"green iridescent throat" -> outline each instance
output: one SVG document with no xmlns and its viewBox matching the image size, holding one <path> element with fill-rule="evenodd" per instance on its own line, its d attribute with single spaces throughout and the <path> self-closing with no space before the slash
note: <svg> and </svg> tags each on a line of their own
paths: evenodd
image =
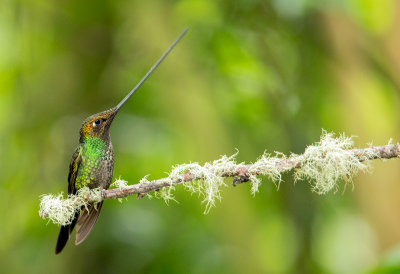
<svg viewBox="0 0 400 274">
<path fill-rule="evenodd" d="M 107 147 L 107 143 L 100 138 L 96 137 L 86 137 L 81 145 L 80 150 L 82 161 L 79 168 L 75 184 L 75 188 L 78 189 L 88 185 L 90 182 L 94 180 L 94 176 L 95 172 L 98 168 L 101 161 L 106 155 Z"/>
</svg>

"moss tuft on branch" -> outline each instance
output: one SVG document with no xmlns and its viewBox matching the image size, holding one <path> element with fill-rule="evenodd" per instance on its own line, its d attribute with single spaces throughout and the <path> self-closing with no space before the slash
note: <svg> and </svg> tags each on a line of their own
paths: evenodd
<svg viewBox="0 0 400 274">
<path fill-rule="evenodd" d="M 311 183 L 313 191 L 319 194 L 325 194 L 334 188 L 337 189 L 337 183 L 343 180 L 351 183 L 354 175 L 361 171 L 367 171 L 370 167 L 369 162 L 364 161 L 380 156 L 374 151 L 368 151 L 358 158 L 352 151 L 353 143 L 352 137 L 347 137 L 343 134 L 335 138 L 333 134 L 323 131 L 320 142 L 307 147 L 304 153 L 298 157 L 301 166 L 296 170 L 294 175 L 295 181 L 303 180 L 307 180 Z M 296 158 L 296 155 L 291 156 Z"/>
<path fill-rule="evenodd" d="M 60 225 L 66 225 L 70 224 L 73 220 L 76 212 L 78 212 L 82 209 L 87 208 L 90 202 L 102 202 L 101 189 L 89 189 L 88 187 L 84 187 L 78 191 L 76 195 L 69 195 L 65 200 L 62 193 L 57 195 L 50 194 L 41 196 L 40 209 L 39 213 L 42 218 L 47 218 L 54 223 Z"/>
</svg>

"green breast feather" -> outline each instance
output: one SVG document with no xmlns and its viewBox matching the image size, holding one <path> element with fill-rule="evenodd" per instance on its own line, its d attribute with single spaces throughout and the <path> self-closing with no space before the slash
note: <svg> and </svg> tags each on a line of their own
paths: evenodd
<svg viewBox="0 0 400 274">
<path fill-rule="evenodd" d="M 90 183 L 95 179 L 95 173 L 98 168 L 100 163 L 106 155 L 107 146 L 106 142 L 99 138 L 93 137 L 87 137 L 84 141 L 81 148 L 81 152 L 82 162 L 79 168 L 75 184 L 75 188 L 78 189 L 88 185 Z"/>
</svg>

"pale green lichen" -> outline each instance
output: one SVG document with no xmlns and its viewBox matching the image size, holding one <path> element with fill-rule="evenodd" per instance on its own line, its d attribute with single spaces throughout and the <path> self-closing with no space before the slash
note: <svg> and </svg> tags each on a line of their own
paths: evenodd
<svg viewBox="0 0 400 274">
<path fill-rule="evenodd" d="M 128 181 L 126 181 L 122 179 L 120 177 L 114 181 L 110 186 L 112 188 L 124 189 L 129 188 Z M 117 200 L 121 203 L 122 203 L 124 199 L 126 200 L 127 198 L 117 198 Z"/>
<path fill-rule="evenodd" d="M 166 180 L 172 186 L 161 190 L 157 193 L 159 197 L 163 198 L 166 202 L 173 198 L 172 194 L 174 182 L 180 181 L 184 181 L 184 176 L 188 171 L 194 179 L 183 184 L 186 190 L 203 198 L 202 203 L 205 203 L 205 214 L 209 212 L 212 207 L 214 207 L 217 200 L 221 200 L 221 188 L 226 186 L 224 179 L 231 174 L 237 174 L 238 170 L 245 167 L 244 163 L 236 163 L 235 157 L 238 152 L 230 156 L 223 155 L 220 159 L 216 160 L 211 163 L 206 163 L 203 165 L 196 163 L 185 164 L 174 166 Z M 251 184 L 251 193 L 254 195 L 257 191 L 262 181 L 254 174 L 266 176 L 279 186 L 282 179 L 281 174 L 284 169 L 279 169 L 276 163 L 284 158 L 284 155 L 277 153 L 277 157 L 273 157 L 265 152 L 255 163 L 251 165 L 248 171 L 248 178 Z"/>
<path fill-rule="evenodd" d="M 174 185 L 178 182 L 182 182 L 184 188 L 193 194 L 203 197 L 202 203 L 206 203 L 206 207 L 204 213 L 208 213 L 210 209 L 215 205 L 215 200 L 221 200 L 220 190 L 222 186 L 225 186 L 223 174 L 231 173 L 235 170 L 240 167 L 241 164 L 236 164 L 235 159 L 236 153 L 230 157 L 226 156 L 223 156 L 219 159 L 211 163 L 206 163 L 202 166 L 197 163 L 182 164 L 173 167 L 168 177 L 162 180 L 169 186 L 161 189 L 155 192 L 151 195 L 147 194 L 146 196 L 150 198 L 154 197 L 163 199 L 167 204 L 172 200 L 176 201 L 172 191 L 176 190 Z M 189 172 L 193 178 L 192 180 L 185 182 L 185 173 Z M 146 176 L 141 183 L 149 183 Z"/>
<path fill-rule="evenodd" d="M 89 205 L 88 198 L 89 196 L 92 202 L 101 202 L 101 189 L 94 189 L 90 190 L 88 187 L 84 187 L 77 191 L 77 195 L 68 195 L 68 199 L 64 199 L 63 194 L 54 195 L 50 194 L 41 196 L 40 209 L 40 214 L 43 218 L 47 218 L 56 224 L 61 225 L 66 225 L 70 224 L 73 220 L 76 212 L 80 212 L 81 208 L 85 208 Z"/>
<path fill-rule="evenodd" d="M 139 183 L 142 184 L 150 183 L 150 182 L 147 178 L 151 175 L 147 175 L 145 176 L 141 179 Z"/>
<path fill-rule="evenodd" d="M 128 187 L 129 187 L 128 182 L 129 181 L 126 181 L 120 178 L 116 179 L 110 186 L 110 187 L 115 188 L 124 189 Z"/>
<path fill-rule="evenodd" d="M 321 140 L 315 144 L 307 147 L 303 155 L 293 155 L 290 157 L 297 158 L 300 162 L 300 168 L 295 171 L 295 180 L 309 180 L 312 186 L 312 190 L 319 194 L 324 194 L 337 187 L 337 183 L 341 180 L 346 180 L 344 181 L 352 183 L 352 177 L 360 171 L 367 171 L 369 167 L 368 162 L 362 162 L 375 156 L 377 156 L 371 151 L 366 151 L 360 160 L 351 150 L 353 146 L 353 141 L 351 137 L 347 137 L 343 134 L 335 138 L 334 135 L 323 130 Z"/>
<path fill-rule="evenodd" d="M 267 176 L 270 180 L 274 182 L 278 189 L 282 180 L 281 173 L 285 172 L 286 170 L 282 168 L 278 168 L 277 163 L 282 160 L 286 158 L 284 154 L 276 152 L 276 156 L 272 156 L 265 152 L 257 161 L 250 166 L 249 171 L 250 176 L 249 178 L 252 186 L 251 188 L 251 192 L 254 196 L 258 190 L 261 183 L 261 179 L 252 174 L 257 174 Z"/>
<path fill-rule="evenodd" d="M 225 186 L 223 174 L 231 173 L 241 166 L 235 163 L 235 159 L 236 153 L 229 157 L 224 155 L 220 159 L 216 160 L 211 163 L 206 163 L 202 166 L 197 163 L 184 164 L 175 167 L 170 173 L 169 178 L 174 179 L 184 175 L 184 173 L 188 171 L 192 174 L 195 180 L 183 183 L 185 189 L 194 194 L 203 197 L 202 203 L 205 203 L 205 209 L 204 214 L 208 213 L 211 208 L 215 206 L 216 200 L 221 200 L 220 188 Z"/>
<path fill-rule="evenodd" d="M 168 205 L 170 201 L 175 201 L 173 202 L 179 203 L 175 198 L 173 194 L 173 191 L 175 191 L 175 189 L 174 185 L 171 184 L 169 187 L 165 187 L 153 193 L 153 196 L 149 196 L 149 198 L 155 197 L 153 198 L 163 199 L 167 205 Z M 149 194 L 145 195 L 148 196 Z"/>
</svg>

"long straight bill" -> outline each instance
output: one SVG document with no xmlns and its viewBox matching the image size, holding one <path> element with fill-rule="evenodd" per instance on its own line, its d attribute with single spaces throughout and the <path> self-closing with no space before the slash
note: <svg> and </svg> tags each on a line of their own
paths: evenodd
<svg viewBox="0 0 400 274">
<path fill-rule="evenodd" d="M 116 107 L 116 113 L 132 95 L 144 82 L 151 74 L 160 64 L 167 56 L 175 46 L 178 43 L 188 30 L 187 26 L 178 37 L 163 54 L 140 81 L 130 92 Z"/>
</svg>

